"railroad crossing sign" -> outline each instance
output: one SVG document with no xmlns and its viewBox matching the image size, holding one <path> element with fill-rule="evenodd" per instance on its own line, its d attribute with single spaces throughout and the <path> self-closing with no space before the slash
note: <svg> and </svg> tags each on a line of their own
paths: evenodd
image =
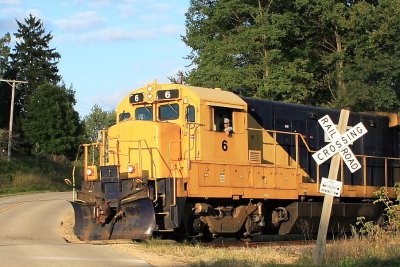
<svg viewBox="0 0 400 267">
<path fill-rule="evenodd" d="M 348 131 L 341 135 L 340 133 L 344 132 L 346 128 L 350 112 L 346 110 L 341 110 L 338 126 L 338 128 L 334 125 L 331 119 L 327 115 L 318 120 L 319 122 L 330 138 L 331 142 L 313 155 L 313 157 L 319 165 L 331 157 L 332 157 L 328 177 L 332 182 L 327 181 L 330 185 L 325 187 L 326 191 L 331 191 L 331 186 L 337 179 L 340 163 L 340 159 L 343 158 L 350 170 L 354 172 L 360 168 L 361 166 L 348 146 L 355 140 L 364 135 L 367 131 L 362 124 L 358 124 Z M 322 259 L 325 252 L 326 242 L 326 238 L 333 201 L 334 196 L 333 192 L 327 193 L 329 192 L 323 192 L 325 193 L 317 239 L 315 250 L 313 254 L 314 263 L 318 265 L 322 262 Z M 336 190 L 337 194 L 340 194 L 340 188 L 332 187 Z M 322 191 L 324 189 L 321 182 Z"/>
<path fill-rule="evenodd" d="M 361 168 L 361 165 L 349 147 L 349 145 L 362 136 L 367 133 L 367 129 L 365 127 L 361 122 L 356 125 L 349 130 L 342 134 L 337 130 L 336 125 L 332 121 L 328 114 L 324 116 L 318 120 L 318 121 L 327 135 L 330 137 L 331 142 L 312 155 L 312 156 L 319 166 L 321 164 L 336 154 L 339 153 L 341 157 L 349 169 L 353 173 Z"/>
</svg>

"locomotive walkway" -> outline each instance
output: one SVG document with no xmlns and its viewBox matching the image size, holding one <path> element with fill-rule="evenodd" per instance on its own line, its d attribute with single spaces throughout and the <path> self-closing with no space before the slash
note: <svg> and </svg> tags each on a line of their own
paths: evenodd
<svg viewBox="0 0 400 267">
<path fill-rule="evenodd" d="M 116 250 L 111 247 L 106 245 L 98 246 L 90 244 L 79 244 L 67 243 L 63 238 L 59 230 L 62 215 L 72 210 L 71 205 L 66 201 L 71 199 L 71 193 L 39 193 L 19 196 L 11 196 L 0 198 L 0 258 L 1 266 L 106 266 L 110 267 L 115 266 L 151 266 L 144 261 L 132 257 L 132 256 Z"/>
</svg>

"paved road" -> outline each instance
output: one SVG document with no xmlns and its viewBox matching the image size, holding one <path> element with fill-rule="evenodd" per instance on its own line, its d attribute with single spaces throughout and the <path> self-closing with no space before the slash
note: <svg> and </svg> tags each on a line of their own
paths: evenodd
<svg viewBox="0 0 400 267">
<path fill-rule="evenodd" d="M 67 201 L 71 198 L 71 193 L 40 193 L 20 196 L 13 196 L 0 198 L 0 266 L 7 266 L 88 266 L 151 266 L 144 261 L 136 259 L 129 255 L 114 249 L 110 246 L 106 245 L 76 244 L 68 243 L 64 240 L 59 231 L 61 221 L 60 218 L 66 213 L 73 209 Z"/>
</svg>

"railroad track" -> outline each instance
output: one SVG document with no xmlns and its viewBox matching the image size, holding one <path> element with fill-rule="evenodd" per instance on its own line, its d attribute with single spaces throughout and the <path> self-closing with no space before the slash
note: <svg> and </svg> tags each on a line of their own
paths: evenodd
<svg viewBox="0 0 400 267">
<path fill-rule="evenodd" d="M 260 247 L 266 247 L 270 246 L 271 247 L 292 246 L 307 246 L 315 245 L 316 240 L 293 240 L 291 241 L 285 240 L 283 241 L 262 241 L 244 242 L 240 241 L 232 242 L 225 242 L 217 243 L 213 242 L 207 243 L 201 243 L 201 246 L 218 248 L 219 247 L 223 248 L 228 247 L 242 247 L 246 248 L 253 247 L 253 248 Z"/>
<path fill-rule="evenodd" d="M 183 243 L 172 240 L 164 239 L 151 239 L 151 243 L 152 242 L 163 244 L 165 243 L 167 244 L 198 245 L 204 247 L 222 248 L 237 247 L 249 248 L 264 247 L 268 246 L 273 247 L 296 246 L 311 246 L 315 245 L 315 240 L 276 240 L 265 241 L 269 238 L 264 238 L 264 240 L 258 240 L 249 242 L 245 242 L 231 238 L 219 238 L 209 242 L 204 242 L 193 240 L 189 242 L 183 242 Z M 69 240 L 65 241 L 69 243 L 82 244 L 102 245 L 119 244 L 140 244 L 148 242 L 146 241 L 142 241 L 122 240 L 124 239 L 119 240 L 115 240 L 88 241 L 79 241 L 77 242 Z M 326 241 L 329 243 L 330 241 Z"/>
<path fill-rule="evenodd" d="M 308 236 L 306 239 L 305 235 L 299 234 L 293 234 L 291 235 L 263 235 L 257 236 L 250 240 L 242 239 L 244 240 L 239 240 L 233 237 L 217 238 L 211 241 L 212 242 L 207 242 L 195 239 L 191 240 L 189 243 L 198 245 L 206 247 L 242 247 L 263 247 L 268 246 L 273 247 L 296 246 L 314 246 L 316 241 L 316 236 Z M 328 244 L 330 241 L 328 237 Z"/>
</svg>

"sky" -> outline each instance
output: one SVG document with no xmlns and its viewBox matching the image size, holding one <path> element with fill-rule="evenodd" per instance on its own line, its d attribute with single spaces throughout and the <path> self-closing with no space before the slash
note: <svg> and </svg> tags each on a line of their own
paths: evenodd
<svg viewBox="0 0 400 267">
<path fill-rule="evenodd" d="M 159 83 L 169 83 L 168 77 L 175 77 L 178 70 L 188 71 L 190 62 L 183 58 L 190 54 L 191 49 L 184 44 L 181 38 L 185 33 L 185 13 L 189 7 L 189 0 L 0 0 L 0 37 L 8 32 L 12 34 L 16 32 L 18 28 L 16 21 L 22 22 L 31 14 L 42 21 L 47 34 L 51 32 L 53 39 L 50 43 L 50 48 L 54 48 L 62 55 L 58 65 L 60 74 L 67 87 L 71 85 L 76 92 L 77 103 L 75 108 L 82 117 L 88 115 L 94 104 L 98 104 L 105 110 L 112 110 L 130 92 L 155 80 Z"/>
</svg>

